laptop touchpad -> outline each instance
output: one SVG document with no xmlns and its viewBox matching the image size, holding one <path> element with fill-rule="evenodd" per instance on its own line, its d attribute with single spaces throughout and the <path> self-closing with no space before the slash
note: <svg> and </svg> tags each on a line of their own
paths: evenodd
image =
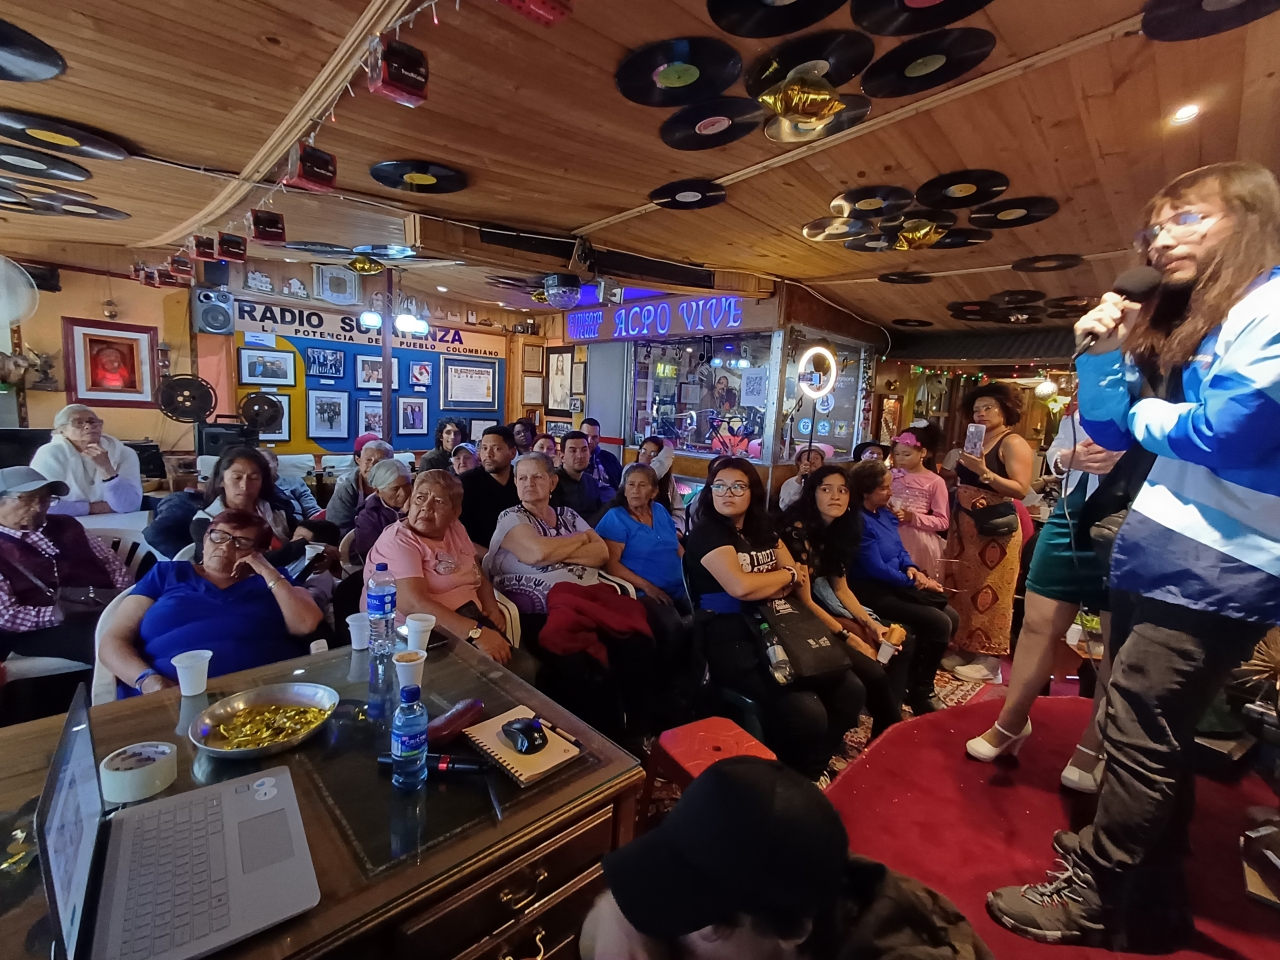
<svg viewBox="0 0 1280 960">
<path fill-rule="evenodd" d="M 240 849 L 242 872 L 247 875 L 291 858 L 295 853 L 286 809 L 279 809 L 239 823 L 237 827 Z"/>
</svg>

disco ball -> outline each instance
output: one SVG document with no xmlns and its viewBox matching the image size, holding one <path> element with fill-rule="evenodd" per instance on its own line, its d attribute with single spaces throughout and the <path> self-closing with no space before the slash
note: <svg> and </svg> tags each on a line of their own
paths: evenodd
<svg viewBox="0 0 1280 960">
<path fill-rule="evenodd" d="M 558 309 L 567 310 L 577 306 L 581 297 L 581 284 L 579 278 L 572 274 L 548 274 L 544 281 L 544 290 L 549 304 Z"/>
<path fill-rule="evenodd" d="M 1034 393 L 1037 399 L 1044 401 L 1050 400 L 1057 396 L 1059 392 L 1058 384 L 1052 380 L 1046 380 L 1036 386 Z"/>
</svg>

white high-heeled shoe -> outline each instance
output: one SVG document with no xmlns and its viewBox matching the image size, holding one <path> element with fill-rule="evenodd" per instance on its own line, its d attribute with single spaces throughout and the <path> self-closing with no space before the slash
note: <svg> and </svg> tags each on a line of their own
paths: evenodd
<svg viewBox="0 0 1280 960">
<path fill-rule="evenodd" d="M 975 759 L 985 762 L 990 762 L 1002 755 L 1017 756 L 1023 744 L 1032 733 L 1032 726 L 1029 718 L 1021 733 L 1016 735 L 1004 729 L 998 722 L 994 724 L 994 729 L 1008 739 L 1000 746 L 993 746 L 982 736 L 971 739 L 966 744 L 966 753 Z"/>
<path fill-rule="evenodd" d="M 1060 782 L 1065 787 L 1086 794 L 1097 794 L 1105 761 L 1101 758 L 1099 753 L 1077 745 L 1077 750 L 1098 760 L 1092 771 L 1087 771 L 1075 766 L 1069 762 L 1063 770 L 1060 776 Z"/>
</svg>

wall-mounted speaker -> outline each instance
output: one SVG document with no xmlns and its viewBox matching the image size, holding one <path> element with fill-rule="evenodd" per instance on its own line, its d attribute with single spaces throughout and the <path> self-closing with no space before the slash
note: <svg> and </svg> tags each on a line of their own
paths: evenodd
<svg viewBox="0 0 1280 960">
<path fill-rule="evenodd" d="M 193 288 L 191 308 L 193 321 L 197 332 L 209 334 L 230 335 L 234 332 L 234 296 L 227 291 L 204 288 Z"/>
<path fill-rule="evenodd" d="M 239 446 L 258 446 L 258 432 L 242 423 L 232 422 L 216 422 L 197 424 L 197 447 L 200 455 L 219 457 L 227 450 Z"/>
</svg>

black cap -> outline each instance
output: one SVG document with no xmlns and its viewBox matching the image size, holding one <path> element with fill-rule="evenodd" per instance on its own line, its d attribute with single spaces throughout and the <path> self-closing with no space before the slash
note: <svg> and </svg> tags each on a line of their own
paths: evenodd
<svg viewBox="0 0 1280 960">
<path fill-rule="evenodd" d="M 715 763 L 694 780 L 660 826 L 603 859 L 603 869 L 611 891 L 626 920 L 643 935 L 658 938 L 679 937 L 713 924 L 731 922 L 739 915 L 786 914 L 813 916 L 839 896 L 848 863 L 848 837 L 837 813 L 817 786 L 781 763 L 750 757 L 734 757 Z"/>
<path fill-rule="evenodd" d="M 860 443 L 853 448 L 851 455 L 852 461 L 862 461 L 863 453 L 868 449 L 874 447 L 878 447 L 882 452 L 884 460 L 888 460 L 892 452 L 891 447 L 885 444 L 874 441 L 870 441 Z"/>
</svg>

